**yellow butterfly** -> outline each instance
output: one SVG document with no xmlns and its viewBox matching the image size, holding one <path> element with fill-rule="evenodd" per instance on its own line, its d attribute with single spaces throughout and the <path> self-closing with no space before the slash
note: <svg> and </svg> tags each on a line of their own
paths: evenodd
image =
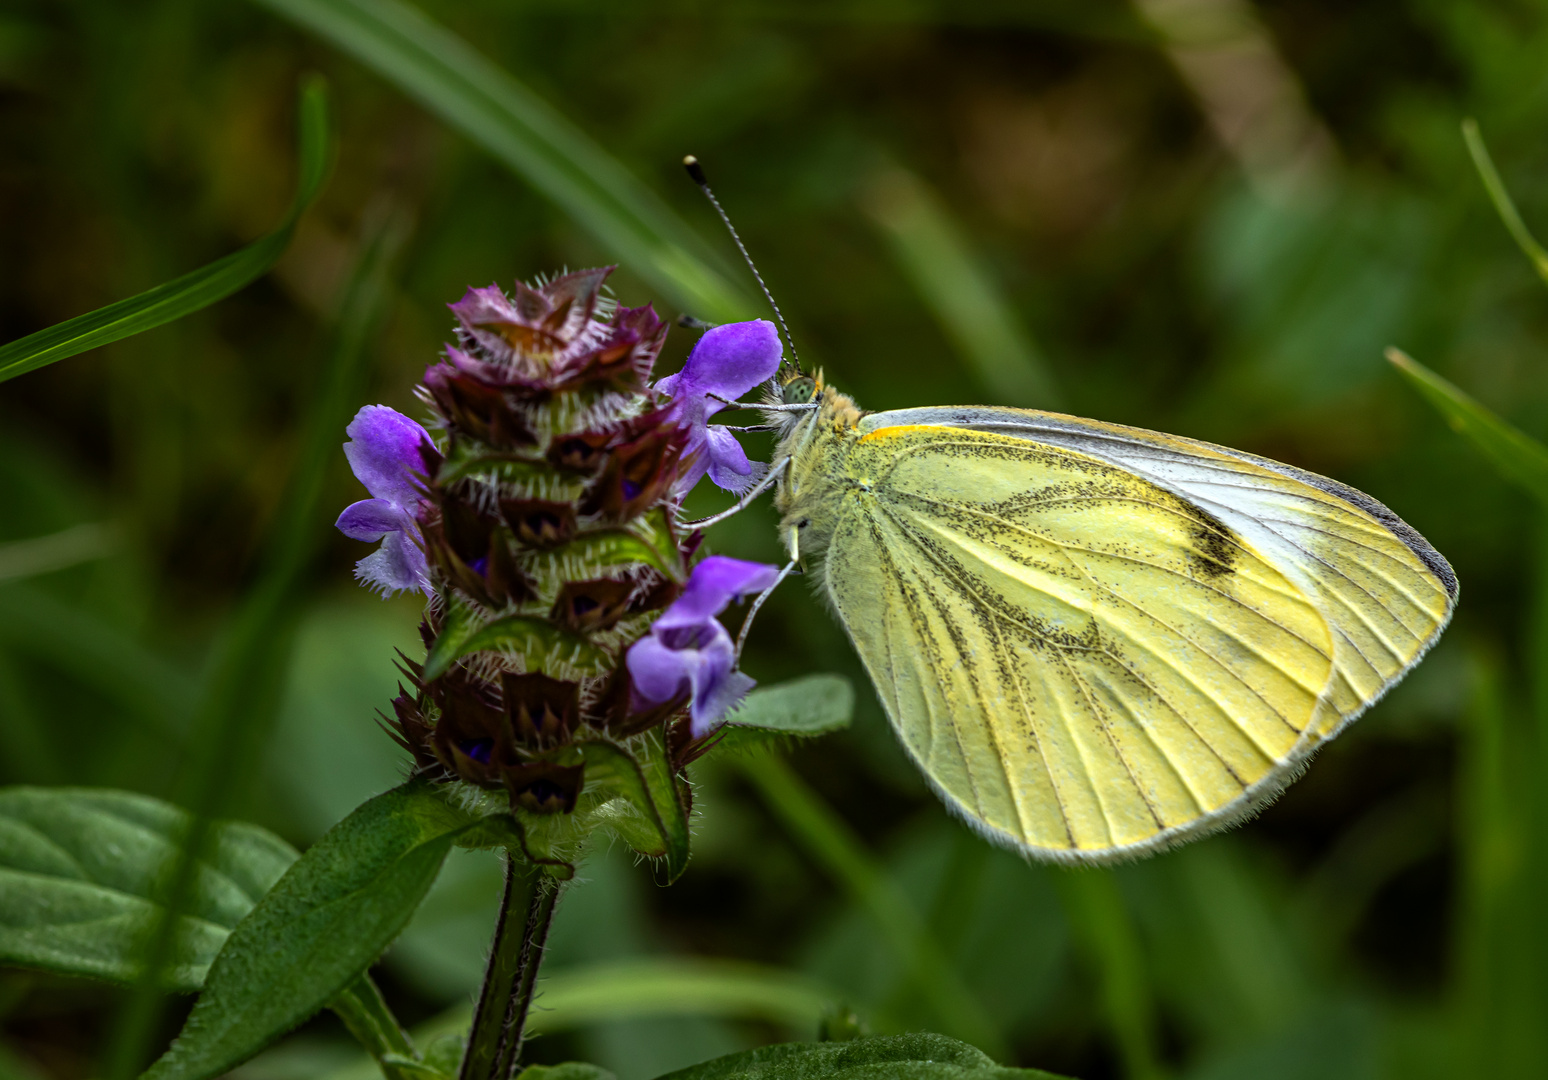
<svg viewBox="0 0 1548 1080">
<path fill-rule="evenodd" d="M 849 634 L 903 743 L 947 804 L 990 839 L 1043 860 L 1094 864 L 1144 853 L 1240 821 L 1278 795 L 1314 753 L 1415 665 L 1449 621 L 1459 590 L 1449 563 L 1421 536 L 1375 499 L 1324 477 L 1212 444 L 1054 413 L 990 407 L 938 407 L 867 413 L 818 378 L 787 373 L 769 420 L 781 433 L 772 473 L 783 540 Z"/>
</svg>

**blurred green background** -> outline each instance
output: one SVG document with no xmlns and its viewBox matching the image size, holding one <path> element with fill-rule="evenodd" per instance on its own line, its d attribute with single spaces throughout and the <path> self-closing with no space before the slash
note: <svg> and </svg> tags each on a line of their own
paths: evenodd
<svg viewBox="0 0 1548 1080">
<path fill-rule="evenodd" d="M 1226 443 L 1342 479 L 1385 501 L 1450 557 L 1464 586 L 1458 619 L 1428 660 L 1258 819 L 1233 832 L 1114 872 L 1056 872 L 984 847 L 944 813 L 902 756 L 837 627 L 797 583 L 782 589 L 762 615 L 745 667 L 766 683 L 816 670 L 850 673 L 861 693 L 853 730 L 794 751 L 793 768 L 857 835 L 950 978 L 922 980 L 854 867 L 838 866 L 766 801 L 770 776 L 738 760 L 703 764 L 692 867 L 667 890 L 622 850 L 598 851 L 562 905 L 549 960 L 553 989 L 615 959 L 732 958 L 790 970 L 853 1006 L 877 1031 L 943 1027 L 942 995 L 976 1012 L 1010 1061 L 1088 1078 L 1544 1077 L 1548 1063 L 1548 538 L 1532 505 L 1431 411 L 1381 358 L 1396 343 L 1537 437 L 1548 435 L 1548 295 L 1495 217 L 1458 130 L 1475 115 L 1528 222 L 1548 227 L 1548 10 L 1542 0 L 1138 0 L 983 0 L 428 0 L 419 10 L 517 81 L 570 154 L 570 180 L 502 136 L 499 119 L 416 104 L 400 55 L 362 46 L 358 18 L 397 11 L 370 0 L 4 0 L 0 24 L 0 341 L 13 339 L 195 268 L 274 227 L 291 196 L 297 80 L 319 70 L 332 82 L 341 146 L 331 183 L 273 272 L 216 308 L 0 386 L 0 783 L 105 785 L 174 796 L 211 650 L 253 582 L 335 331 L 344 285 L 389 234 L 385 300 L 367 341 L 369 400 L 415 411 L 411 387 L 451 331 L 445 305 L 469 286 L 630 257 L 612 281 L 621 300 L 710 318 L 761 314 L 727 239 L 678 162 L 698 154 L 787 314 L 803 354 L 869 408 L 985 402 L 1044 407 Z M 361 493 L 337 454 L 313 528 L 325 549 L 309 568 L 275 720 L 233 763 L 226 809 L 305 845 L 406 766 L 372 718 L 395 691 L 391 649 L 415 644 L 416 603 L 377 600 L 350 581 L 361 547 L 330 532 L 333 515 Z M 719 1010 L 661 993 L 566 1019 L 557 1007 L 532 1059 L 590 1058 L 633 1080 L 748 1045 L 815 1034 L 775 1009 Z M 464 1004 L 480 976 L 500 879 L 492 856 L 461 853 L 379 972 L 390 999 L 414 1023 Z M 105 986 L 0 971 L 0 1071 L 22 1077 L 92 1077 L 121 1001 Z M 639 257 L 612 220 L 563 193 L 618 179 L 583 153 L 585 135 L 641 183 L 645 209 L 733 287 L 700 287 Z M 361 1076 L 340 1026 L 325 1016 L 240 1071 L 245 1080 Z M 717 551 L 775 562 L 772 515 L 765 504 L 713 530 Z M 675 330 L 659 371 L 679 365 L 694 335 Z"/>
</svg>

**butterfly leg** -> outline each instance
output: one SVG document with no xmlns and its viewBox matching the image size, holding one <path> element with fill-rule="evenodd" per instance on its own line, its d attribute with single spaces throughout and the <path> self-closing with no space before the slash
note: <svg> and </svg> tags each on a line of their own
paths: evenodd
<svg viewBox="0 0 1548 1080">
<path fill-rule="evenodd" d="M 749 608 L 737 638 L 734 655 L 734 663 L 739 663 L 741 655 L 755 617 L 763 604 L 781 582 L 797 568 L 797 560 L 792 560 L 783 567 L 773 583 L 756 597 Z"/>
<path fill-rule="evenodd" d="M 748 403 L 738 401 L 710 392 L 706 396 L 733 408 L 771 412 L 812 412 L 818 410 L 821 406 L 818 402 L 791 404 L 757 403 Z"/>
</svg>

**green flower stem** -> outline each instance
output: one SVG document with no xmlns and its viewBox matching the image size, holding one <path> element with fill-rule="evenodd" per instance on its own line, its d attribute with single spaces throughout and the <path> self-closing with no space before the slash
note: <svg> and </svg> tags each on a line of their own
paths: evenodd
<svg viewBox="0 0 1548 1080">
<path fill-rule="evenodd" d="M 537 977 L 557 901 L 561 883 L 549 875 L 539 872 L 536 877 L 522 943 L 519 979 L 506 1016 L 506 1035 L 497 1069 L 495 1080 L 513 1077 L 518 1070 L 520 1053 L 528 1014 L 534 994 Z"/>
<path fill-rule="evenodd" d="M 516 852 L 508 855 L 505 890 L 488 965 L 460 1073 L 460 1080 L 506 1080 L 515 1072 L 538 971 L 561 884 L 537 866 L 520 860 Z"/>
<path fill-rule="evenodd" d="M 405 1059 L 417 1062 L 418 1055 L 408 1034 L 401 1026 L 383 998 L 379 989 L 367 972 L 348 986 L 330 1005 L 354 1038 L 364 1046 L 378 1063 L 387 1080 L 409 1080 L 417 1070 L 400 1068 L 397 1063 Z"/>
</svg>

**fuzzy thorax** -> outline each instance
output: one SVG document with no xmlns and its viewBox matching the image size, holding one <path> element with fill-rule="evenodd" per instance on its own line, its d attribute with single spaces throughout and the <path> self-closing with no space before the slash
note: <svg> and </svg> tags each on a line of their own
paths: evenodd
<svg viewBox="0 0 1548 1080">
<path fill-rule="evenodd" d="M 820 371 L 815 378 L 812 399 L 818 407 L 806 413 L 771 412 L 766 415 L 781 434 L 775 456 L 776 468 L 785 463 L 775 493 L 775 506 L 781 515 L 780 535 L 791 558 L 799 563 L 805 571 L 821 574 L 823 557 L 843 507 L 843 496 L 855 485 L 843 465 L 859 435 L 858 425 L 865 414 L 847 394 L 825 385 Z"/>
</svg>

